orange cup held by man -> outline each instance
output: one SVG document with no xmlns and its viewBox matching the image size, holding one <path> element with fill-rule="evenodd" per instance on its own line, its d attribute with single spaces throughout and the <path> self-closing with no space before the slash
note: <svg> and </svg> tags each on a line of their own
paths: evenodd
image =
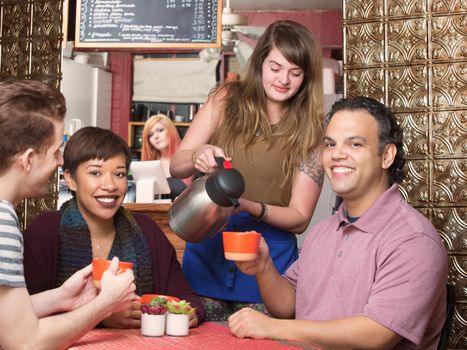
<svg viewBox="0 0 467 350">
<path fill-rule="evenodd" d="M 228 260 L 237 261 L 250 261 L 256 259 L 258 251 L 261 234 L 255 231 L 237 232 L 226 231 L 222 233 L 223 235 L 223 241 L 225 258 Z"/>
</svg>

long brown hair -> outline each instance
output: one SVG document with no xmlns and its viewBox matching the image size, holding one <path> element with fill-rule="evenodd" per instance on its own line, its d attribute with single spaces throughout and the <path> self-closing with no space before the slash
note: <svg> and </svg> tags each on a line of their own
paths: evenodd
<svg viewBox="0 0 467 350">
<path fill-rule="evenodd" d="M 141 160 L 155 160 L 160 159 L 161 155 L 160 151 L 153 147 L 149 140 L 149 135 L 150 131 L 156 123 L 161 123 L 168 130 L 169 138 L 169 149 L 168 153 L 170 157 L 175 153 L 180 143 L 180 137 L 175 125 L 170 118 L 163 114 L 154 115 L 147 120 L 144 126 L 142 136 L 143 141 L 142 143 Z"/>
<path fill-rule="evenodd" d="M 224 102 L 225 108 L 220 125 L 213 139 L 213 143 L 223 146 L 229 155 L 233 156 L 233 145 L 237 137 L 241 137 L 242 143 L 247 150 L 256 142 L 263 140 L 272 141 L 272 137 L 279 136 L 288 140 L 285 144 L 286 154 L 291 155 L 285 161 L 283 169 L 285 176 L 285 181 L 289 181 L 294 175 L 294 169 L 307 159 L 312 151 L 319 146 L 322 140 L 323 130 L 323 99 L 321 49 L 309 31 L 303 25 L 287 20 L 275 22 L 269 26 L 259 40 L 250 59 L 249 69 L 244 80 L 240 81 L 228 82 L 213 92 L 214 94 L 226 87 L 227 93 Z M 262 81 L 262 66 L 265 59 L 273 48 L 277 48 L 287 60 L 301 68 L 305 74 L 301 87 L 293 97 L 283 103 L 282 108 L 282 116 L 277 133 L 273 133 L 271 126 L 267 117 L 267 100 Z"/>
</svg>

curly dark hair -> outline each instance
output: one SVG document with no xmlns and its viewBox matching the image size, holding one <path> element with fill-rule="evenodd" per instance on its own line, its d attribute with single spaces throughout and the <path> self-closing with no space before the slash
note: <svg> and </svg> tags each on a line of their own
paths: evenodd
<svg viewBox="0 0 467 350">
<path fill-rule="evenodd" d="M 380 102 L 368 97 L 358 96 L 351 98 L 344 98 L 337 101 L 333 104 L 330 112 L 326 115 L 325 122 L 326 127 L 336 112 L 344 110 L 350 111 L 365 110 L 374 117 L 378 124 L 379 132 L 379 152 L 381 153 L 387 144 L 395 144 L 397 151 L 393 164 L 389 167 L 389 185 L 401 182 L 404 176 L 403 168 L 405 163 L 403 147 L 403 131 L 397 123 L 394 115 L 389 108 Z"/>
</svg>

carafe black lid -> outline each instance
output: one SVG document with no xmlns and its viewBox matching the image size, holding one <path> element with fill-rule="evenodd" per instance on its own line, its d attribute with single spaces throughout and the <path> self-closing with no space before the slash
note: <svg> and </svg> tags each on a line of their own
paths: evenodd
<svg viewBox="0 0 467 350">
<path fill-rule="evenodd" d="M 232 167 L 229 161 L 227 161 L 220 157 L 216 157 L 216 162 L 218 163 L 219 169 L 210 175 L 206 181 L 206 191 L 212 201 L 221 206 L 225 207 L 229 207 L 233 206 L 238 207 L 239 204 L 238 199 L 243 193 L 245 189 L 244 179 L 240 172 Z"/>
</svg>

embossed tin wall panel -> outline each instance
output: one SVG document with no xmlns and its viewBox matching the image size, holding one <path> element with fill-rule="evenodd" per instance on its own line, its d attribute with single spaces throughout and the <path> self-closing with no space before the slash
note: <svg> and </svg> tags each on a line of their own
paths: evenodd
<svg viewBox="0 0 467 350">
<path fill-rule="evenodd" d="M 428 80 L 427 67 L 420 65 L 413 65 L 411 66 L 389 66 L 388 71 L 388 105 L 395 113 L 403 111 L 426 110 L 428 103 Z"/>
<path fill-rule="evenodd" d="M 383 0 L 371 0 L 349 1 L 344 1 L 344 16 L 348 23 L 355 22 L 366 22 L 369 20 L 373 20 L 381 18 L 383 15 Z"/>
<path fill-rule="evenodd" d="M 467 53 L 466 49 L 467 45 L 467 15 L 465 14 L 452 15 L 433 18 L 431 22 L 432 30 L 432 42 L 433 52 L 432 56 L 434 61 L 461 60 L 467 58 Z"/>
<path fill-rule="evenodd" d="M 27 55 L 29 50 L 30 45 L 30 41 L 25 39 L 12 40 L 10 39 L 3 39 L 2 42 L 1 52 L 0 71 L 0 79 L 6 79 L 11 77 L 20 78 L 24 78 L 28 76 L 29 68 L 29 59 L 27 59 Z"/>
<path fill-rule="evenodd" d="M 1 4 L 2 12 L 2 37 L 7 38 L 13 39 L 17 39 L 26 38 L 30 36 L 30 19 L 31 3 L 27 1 L 19 2 L 21 1 L 12 1 L 6 2 L 6 1 Z"/>
<path fill-rule="evenodd" d="M 427 21 L 422 18 L 418 18 L 414 19 L 404 19 L 391 21 L 388 25 L 388 48 L 389 52 L 388 61 L 392 64 L 418 64 L 426 62 L 428 49 L 427 46 Z"/>
<path fill-rule="evenodd" d="M 439 228 L 440 235 L 442 236 L 447 245 L 448 251 L 454 251 L 456 248 L 461 247 L 467 250 L 467 241 L 465 236 L 465 232 L 467 229 L 467 212 L 466 208 L 437 208 L 433 210 L 433 218 L 432 222 L 434 223 L 435 227 Z M 460 273 L 466 277 L 465 266 L 454 274 L 458 275 Z M 451 272 L 456 271 L 456 266 L 451 266 Z M 461 283 L 465 286 L 467 283 L 467 279 Z M 467 290 L 466 288 L 463 292 L 464 294 Z M 450 278 L 454 277 L 453 273 Z"/>
<path fill-rule="evenodd" d="M 433 85 L 433 100 L 432 104 L 434 109 L 449 109 L 454 108 L 464 110 L 467 108 L 467 62 L 457 62 L 453 63 L 434 64 L 432 69 Z"/>
<path fill-rule="evenodd" d="M 50 81 L 60 75 L 61 49 L 62 27 L 62 23 L 54 19 L 61 18 L 62 12 L 62 5 L 60 2 L 42 1 L 35 1 L 33 8 L 33 18 L 40 19 L 34 22 L 32 33 L 34 39 L 32 43 L 31 58 L 31 73 L 32 79 Z"/>
<path fill-rule="evenodd" d="M 465 13 L 467 6 L 466 2 L 463 0 L 433 0 L 431 1 L 432 5 L 431 10 L 433 15 L 440 15 L 444 14 L 451 15 L 457 12 L 461 13 Z"/>
<path fill-rule="evenodd" d="M 427 9 L 427 0 L 413 0 L 409 1 L 401 0 L 388 0 L 388 17 L 407 17 L 407 16 L 411 17 L 422 16 L 426 13 Z"/>
<path fill-rule="evenodd" d="M 467 180 L 467 174 L 461 170 L 462 160 L 458 159 L 442 159 L 433 161 L 433 200 L 436 206 L 440 207 L 445 206 L 452 206 L 463 202 L 463 196 L 466 192 Z"/>
<path fill-rule="evenodd" d="M 384 91 L 383 87 L 384 79 L 384 72 L 381 68 L 373 69 L 356 69 L 349 72 L 347 81 L 349 87 L 349 91 L 351 95 L 367 95 L 376 96 L 380 98 L 383 98 Z"/>
<path fill-rule="evenodd" d="M 405 142 L 403 146 L 406 159 L 424 159 L 427 155 L 429 151 L 429 138 L 428 140 L 429 133 L 428 124 L 429 118 L 429 114 L 425 112 L 418 113 L 416 112 L 412 112 L 408 113 L 395 113 L 398 123 L 403 126 Z"/>
<path fill-rule="evenodd" d="M 62 31 L 63 5 L 62 0 L 11 0 L 0 2 L 0 44 L 0 79 L 31 79 L 43 81 L 59 89 L 61 76 L 61 53 Z M 57 173 L 55 173 L 49 181 L 48 194 L 41 198 L 24 200 L 17 209 L 21 224 L 23 228 L 36 216 L 43 211 L 56 209 L 58 190 Z"/>
<path fill-rule="evenodd" d="M 401 193 L 408 202 L 433 222 L 444 242 L 448 252 L 450 266 L 449 282 L 455 284 L 457 299 L 453 330 L 450 339 L 450 349 L 467 349 L 467 343 L 467 29 L 467 0 L 387 0 L 377 1 L 343 0 L 344 29 L 344 87 L 346 96 L 364 95 L 380 100 L 392 108 L 398 121 L 404 129 L 404 149 L 406 153 L 406 177 L 401 184 Z"/>
<path fill-rule="evenodd" d="M 359 23 L 350 25 L 346 29 L 346 34 L 345 34 L 347 45 L 347 62 L 349 66 L 369 66 L 380 65 L 384 60 L 383 24 L 379 23 Z"/>
<path fill-rule="evenodd" d="M 432 135 L 433 139 L 432 144 L 432 152 L 435 158 L 448 157 L 450 158 L 467 152 L 467 111 L 438 111 L 433 113 L 432 118 L 433 131 Z M 464 173 L 467 169 L 466 164 L 467 160 L 463 159 L 463 165 L 461 168 Z"/>
<path fill-rule="evenodd" d="M 413 207 L 428 207 L 428 203 L 432 200 L 432 197 L 430 185 L 432 176 L 432 162 L 426 159 L 414 159 L 412 160 L 407 160 L 406 165 L 406 172 L 410 173 L 410 177 L 406 177 L 402 182 L 401 185 L 407 198 L 405 198 Z"/>
</svg>

